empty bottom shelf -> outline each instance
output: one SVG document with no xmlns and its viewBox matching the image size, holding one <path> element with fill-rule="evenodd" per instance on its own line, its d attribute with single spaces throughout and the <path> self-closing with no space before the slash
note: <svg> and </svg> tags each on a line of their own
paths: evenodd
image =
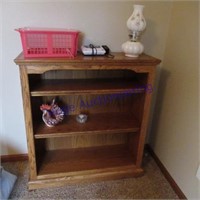
<svg viewBox="0 0 200 200">
<path fill-rule="evenodd" d="M 122 167 L 120 168 L 127 167 L 135 167 L 134 162 L 135 164 L 135 159 L 128 149 L 128 148 L 123 145 L 114 145 L 112 146 L 106 146 L 87 148 L 72 149 L 60 150 L 47 151 L 44 155 L 39 164 L 38 173 L 38 178 L 59 177 L 57 176 L 67 175 L 80 174 L 87 171 L 99 172 L 102 170 L 113 169 L 111 168 Z"/>
</svg>

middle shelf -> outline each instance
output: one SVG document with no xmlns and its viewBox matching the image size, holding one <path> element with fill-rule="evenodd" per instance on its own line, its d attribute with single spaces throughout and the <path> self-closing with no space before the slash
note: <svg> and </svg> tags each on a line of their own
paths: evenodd
<svg viewBox="0 0 200 200">
<path fill-rule="evenodd" d="M 54 127 L 47 127 L 41 120 L 41 123 L 36 123 L 35 127 L 34 128 L 35 131 L 34 136 L 36 139 L 46 138 L 61 137 L 67 136 L 84 135 L 89 135 L 107 133 L 124 133 L 135 132 L 139 131 L 140 126 L 137 120 L 135 119 L 133 114 L 129 113 L 98 113 L 94 114 L 90 114 L 86 123 L 81 124 L 76 121 L 76 117 L 75 115 L 71 115 L 65 116 L 65 118 L 63 122 Z"/>
</svg>

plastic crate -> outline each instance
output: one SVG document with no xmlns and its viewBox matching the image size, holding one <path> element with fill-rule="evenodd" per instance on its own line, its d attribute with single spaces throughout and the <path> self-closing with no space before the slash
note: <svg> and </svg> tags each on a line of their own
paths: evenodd
<svg viewBox="0 0 200 200">
<path fill-rule="evenodd" d="M 74 57 L 77 55 L 78 41 L 78 36 L 79 32 L 78 31 L 63 29 L 47 29 L 27 28 L 21 28 L 17 29 L 14 29 L 20 33 L 23 50 L 24 56 L 25 58 L 52 57 Z"/>
</svg>

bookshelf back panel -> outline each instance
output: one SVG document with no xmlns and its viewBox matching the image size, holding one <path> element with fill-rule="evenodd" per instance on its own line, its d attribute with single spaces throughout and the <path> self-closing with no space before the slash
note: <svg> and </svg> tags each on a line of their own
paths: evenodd
<svg viewBox="0 0 200 200">
<path fill-rule="evenodd" d="M 90 115 L 90 114 L 103 113 L 116 113 L 120 112 L 127 113 L 133 113 L 134 116 L 138 118 L 139 122 L 141 120 L 143 109 L 144 94 L 133 94 L 128 96 L 122 95 L 115 96 L 111 95 L 86 95 L 62 96 L 56 97 L 56 98 L 56 102 L 61 109 L 65 112 L 65 118 L 69 115 L 77 115 L 81 113 L 84 113 Z M 42 113 L 39 107 L 43 104 L 51 104 L 52 101 L 55 97 L 51 96 L 47 96 L 49 97 L 33 97 L 31 98 L 32 102 L 32 116 L 34 120 L 32 121 L 35 123 L 42 120 Z"/>
<path fill-rule="evenodd" d="M 92 79 L 113 78 L 132 78 L 136 79 L 138 76 L 138 74 L 133 71 L 129 70 L 51 70 L 53 71 L 49 71 L 41 75 L 42 79 Z M 140 75 L 140 81 L 142 75 Z"/>
<path fill-rule="evenodd" d="M 86 80 L 90 79 L 97 80 L 105 80 L 109 79 L 118 80 L 125 80 L 123 81 L 131 80 L 138 84 L 140 86 L 146 87 L 148 73 L 135 73 L 134 71 L 128 70 L 51 70 L 53 71 L 49 71 L 42 74 L 29 74 L 29 81 L 30 89 L 35 88 L 39 85 L 45 80 Z M 113 81 L 113 85 L 115 85 L 116 81 Z M 49 90 L 51 90 L 51 85 L 49 85 Z M 88 87 L 89 89 L 88 85 L 86 88 Z"/>
<path fill-rule="evenodd" d="M 121 134 L 104 134 L 92 135 L 72 136 L 73 137 L 50 138 L 46 139 L 46 149 L 49 150 L 56 150 L 65 149 L 80 148 L 98 146 L 116 145 L 121 144 L 127 144 L 128 142 L 128 134 L 123 134 L 125 133 Z"/>
</svg>

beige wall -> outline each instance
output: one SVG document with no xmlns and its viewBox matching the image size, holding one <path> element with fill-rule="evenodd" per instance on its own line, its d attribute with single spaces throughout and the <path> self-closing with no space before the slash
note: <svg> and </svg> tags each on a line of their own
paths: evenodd
<svg viewBox="0 0 200 200">
<path fill-rule="evenodd" d="M 188 198 L 200 198 L 200 187 L 198 179 L 196 177 L 196 173 L 199 163 L 200 165 L 199 132 L 198 126 L 199 120 L 199 90 L 198 86 L 199 74 L 199 42 L 198 40 L 199 36 L 198 32 L 199 28 L 199 9 L 198 2 L 191 2 L 175 2 L 173 6 L 170 23 L 170 27 L 167 40 L 163 63 L 160 76 L 159 86 L 155 108 L 151 139 L 151 143 L 156 153 L 167 169 L 183 191 Z"/>
<path fill-rule="evenodd" d="M 3 84 L 2 75 L 3 77 L 2 70 L 2 47 L 0 47 L 0 138 L 2 137 L 3 129 L 3 125 L 2 120 L 3 122 L 2 118 L 3 116 L 2 107 L 2 96 L 3 92 L 2 91 Z M 2 18 L 0 18 L 0 44 L 2 44 Z M 2 1 L 0 1 L 0 16 L 2 16 Z M 1 152 L 1 148 L 0 149 L 0 154 Z M 1 146 L 1 143 L 0 145 Z"/>
</svg>

